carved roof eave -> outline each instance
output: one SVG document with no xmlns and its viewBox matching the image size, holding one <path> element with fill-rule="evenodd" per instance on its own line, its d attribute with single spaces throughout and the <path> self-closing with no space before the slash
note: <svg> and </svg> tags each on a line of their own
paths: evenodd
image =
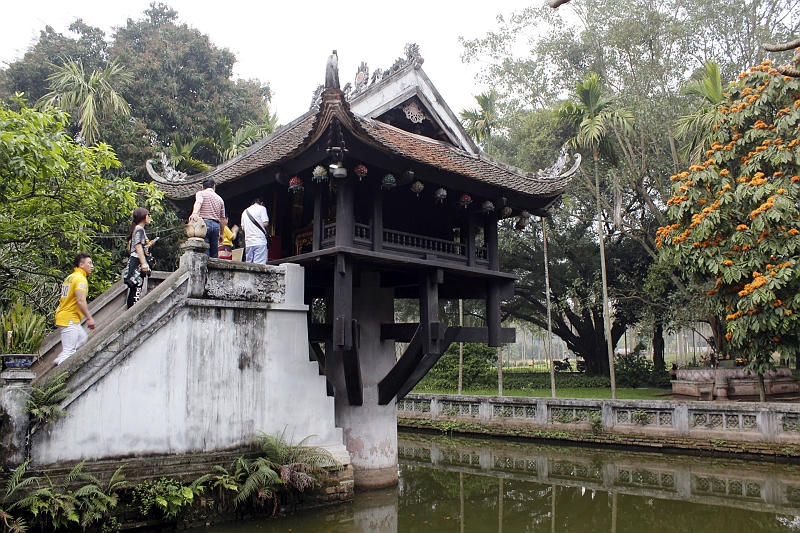
<svg viewBox="0 0 800 533">
<path fill-rule="evenodd" d="M 556 198 L 563 194 L 571 180 L 571 175 L 545 179 L 499 162 L 484 154 L 472 154 L 446 143 L 411 133 L 377 121 L 354 115 L 341 90 L 329 89 L 323 92 L 319 111 L 310 111 L 226 162 L 204 173 L 191 176 L 181 183 L 168 182 L 162 178 L 155 181 L 171 200 L 184 200 L 194 195 L 205 178 L 213 178 L 220 184 L 236 180 L 268 167 L 278 165 L 302 153 L 305 149 L 318 141 L 336 116 L 343 127 L 368 145 L 387 154 L 399 155 L 408 159 L 519 194 L 539 198 Z"/>
</svg>

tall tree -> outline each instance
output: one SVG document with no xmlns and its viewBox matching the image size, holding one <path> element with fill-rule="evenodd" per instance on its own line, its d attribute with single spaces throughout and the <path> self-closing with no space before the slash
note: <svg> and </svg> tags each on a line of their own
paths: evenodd
<svg viewBox="0 0 800 533">
<path fill-rule="evenodd" d="M 76 115 L 79 128 L 79 134 L 89 145 L 93 144 L 99 139 L 100 133 L 99 125 L 101 121 L 115 115 L 126 116 L 130 115 L 130 106 L 120 93 L 121 88 L 132 81 L 133 75 L 115 60 L 110 63 L 102 70 L 98 69 L 87 74 L 81 61 L 67 59 L 63 66 L 56 66 L 55 71 L 48 79 L 52 90 L 41 98 L 37 106 L 42 107 L 52 106 Z"/>
<path fill-rule="evenodd" d="M 609 139 L 612 132 L 627 137 L 632 133 L 634 118 L 629 110 L 613 108 L 611 100 L 603 95 L 599 83 L 598 74 L 592 74 L 576 85 L 572 100 L 565 103 L 559 108 L 558 113 L 562 120 L 575 126 L 577 133 L 572 140 L 575 146 L 588 150 L 592 153 L 594 184 L 597 210 L 597 233 L 600 246 L 600 255 L 603 296 L 603 311 L 612 389 L 612 399 L 616 399 L 616 388 L 614 370 L 614 349 L 611 332 L 611 313 L 608 295 L 608 287 L 605 251 L 605 238 L 602 203 L 600 197 L 600 161 L 601 157 L 612 163 L 615 158 L 613 149 Z"/>
<path fill-rule="evenodd" d="M 714 125 L 715 137 L 705 161 L 673 176 L 673 196 L 669 201 L 669 217 L 674 222 L 659 229 L 658 239 L 664 258 L 684 270 L 695 282 L 705 288 L 707 296 L 715 311 L 726 316 L 726 337 L 732 348 L 748 357 L 749 365 L 760 376 L 760 400 L 764 401 L 763 373 L 774 366 L 771 356 L 775 350 L 786 356 L 795 354 L 800 343 L 800 278 L 798 267 L 800 263 L 800 173 L 797 168 L 800 157 L 800 78 L 785 77 L 765 61 L 746 72 L 729 90 L 729 95 L 719 108 L 722 118 Z M 793 68 L 800 66 L 799 53 L 792 61 Z"/>
<path fill-rule="evenodd" d="M 483 146 L 491 156 L 492 150 L 492 135 L 499 125 L 499 119 L 497 103 L 497 92 L 492 88 L 488 93 L 484 93 L 474 96 L 478 104 L 478 108 L 472 108 L 461 111 L 460 117 L 466 128 L 468 133 L 475 141 Z"/>
<path fill-rule="evenodd" d="M 710 145 L 713 132 L 713 125 L 719 122 L 722 116 L 718 109 L 718 105 L 725 99 L 719 67 L 714 61 L 707 61 L 699 74 L 688 82 L 681 90 L 681 94 L 700 98 L 700 106 L 694 111 L 681 117 L 676 121 L 675 134 L 678 139 L 687 141 L 679 151 L 684 162 L 688 161 L 692 164 L 699 163 Z"/>
</svg>

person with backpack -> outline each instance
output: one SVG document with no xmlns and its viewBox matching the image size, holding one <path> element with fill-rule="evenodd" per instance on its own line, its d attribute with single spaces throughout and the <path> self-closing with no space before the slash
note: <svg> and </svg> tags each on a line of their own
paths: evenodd
<svg viewBox="0 0 800 533">
<path fill-rule="evenodd" d="M 260 264 L 266 264 L 268 259 L 268 250 L 270 240 L 268 231 L 269 225 L 269 218 L 262 198 L 255 198 L 251 206 L 244 211 L 241 218 L 241 227 L 244 233 L 245 239 L 245 251 L 246 249 L 245 261 Z"/>
</svg>

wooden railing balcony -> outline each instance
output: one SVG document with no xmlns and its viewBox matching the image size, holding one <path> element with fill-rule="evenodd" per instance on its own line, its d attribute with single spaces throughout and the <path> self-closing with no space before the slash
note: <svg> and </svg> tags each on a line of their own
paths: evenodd
<svg viewBox="0 0 800 533">
<path fill-rule="evenodd" d="M 380 250 L 385 253 L 401 255 L 401 256 L 443 260 L 465 265 L 469 265 L 467 254 L 467 245 L 463 243 L 388 229 L 383 229 Z M 357 248 L 378 249 L 373 242 L 374 232 L 371 225 L 355 223 L 354 228 L 353 246 Z M 330 223 L 323 226 L 321 249 L 330 248 L 336 245 L 336 223 Z M 475 259 L 472 266 L 485 269 L 488 265 L 488 255 L 486 246 L 475 247 Z"/>
</svg>

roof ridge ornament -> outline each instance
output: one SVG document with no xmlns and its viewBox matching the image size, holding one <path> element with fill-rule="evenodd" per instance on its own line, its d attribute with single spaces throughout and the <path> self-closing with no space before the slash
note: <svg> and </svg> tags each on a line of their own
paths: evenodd
<svg viewBox="0 0 800 533">
<path fill-rule="evenodd" d="M 561 148 L 558 159 L 553 166 L 545 170 L 539 169 L 535 174 L 536 179 L 552 181 L 559 180 L 574 175 L 579 169 L 582 158 L 581 154 L 577 152 L 574 155 L 574 164 L 570 169 L 564 172 L 565 167 L 570 158 L 569 150 L 569 146 L 566 142 Z"/>
<path fill-rule="evenodd" d="M 333 50 L 326 63 L 325 84 L 325 89 L 340 89 L 338 66 L 338 57 L 337 50 Z"/>
<path fill-rule="evenodd" d="M 163 170 L 163 175 L 157 173 L 153 167 L 151 158 L 146 161 L 146 169 L 151 178 L 158 182 L 167 183 L 178 183 L 185 182 L 188 174 L 174 169 L 170 164 L 167 155 L 162 151 L 159 155 L 160 160 Z"/>
<path fill-rule="evenodd" d="M 423 64 L 425 60 L 421 57 L 419 44 L 413 43 L 407 43 L 404 47 L 404 52 L 405 58 L 398 57 L 389 69 L 385 71 L 379 68 L 373 72 L 371 79 L 369 77 L 369 69 L 366 62 L 362 62 L 356 73 L 352 90 L 345 92 L 348 100 L 364 91 L 368 88 L 380 82 L 385 78 L 406 67 L 411 66 L 419 66 Z"/>
</svg>

